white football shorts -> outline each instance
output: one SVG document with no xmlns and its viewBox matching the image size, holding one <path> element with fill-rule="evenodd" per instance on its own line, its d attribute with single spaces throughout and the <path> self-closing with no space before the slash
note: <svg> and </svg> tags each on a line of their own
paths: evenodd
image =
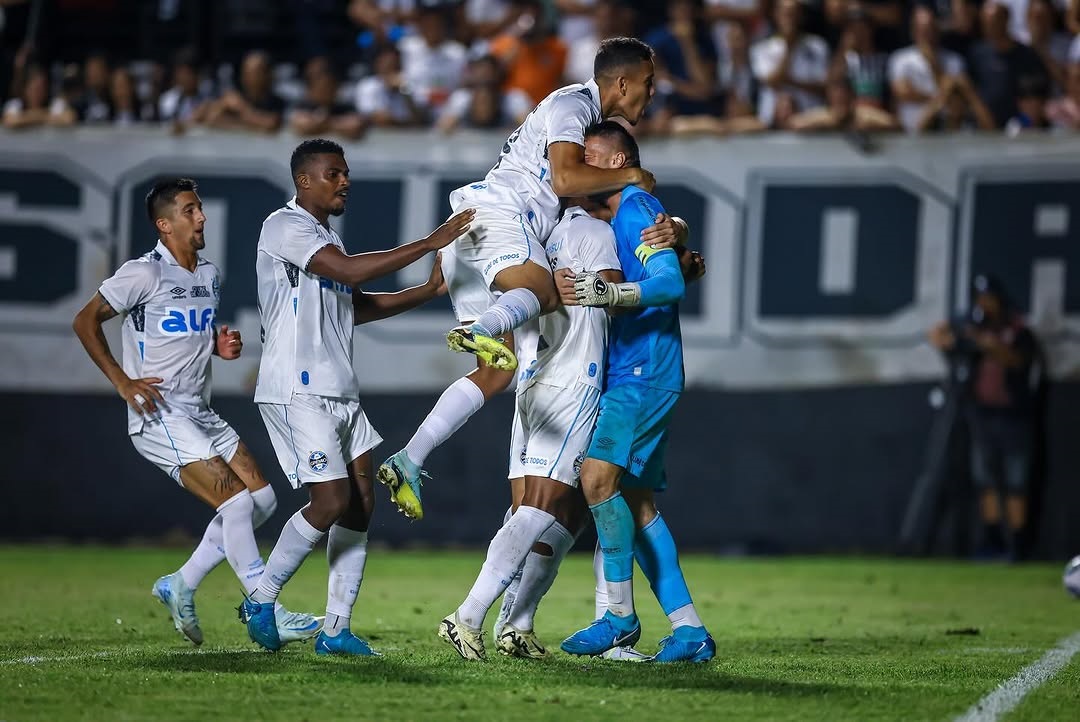
<svg viewBox="0 0 1080 722">
<path fill-rule="evenodd" d="M 511 472 L 520 471 L 524 475 L 550 478 L 576 488 L 579 483 L 580 468 L 588 450 L 599 407 L 600 390 L 592 385 L 578 384 L 571 389 L 534 382 L 517 395 L 520 423 L 520 438 L 512 448 L 518 454 L 519 467 L 511 459 Z"/>
<path fill-rule="evenodd" d="M 155 465 L 177 482 L 181 484 L 180 469 L 187 464 L 220 456 L 227 463 L 231 461 L 239 445 L 239 436 L 232 427 L 213 411 L 209 410 L 196 417 L 173 413 L 155 415 L 146 419 L 141 432 L 129 435 L 137 452 Z"/>
<path fill-rule="evenodd" d="M 281 468 L 293 486 L 298 489 L 304 484 L 324 482 L 348 477 L 347 464 L 380 444 L 383 439 L 373 428 L 357 400 L 324 397 L 304 394 L 293 394 L 290 404 L 259 403 L 259 408 Z"/>
<path fill-rule="evenodd" d="M 550 268 L 544 249 L 520 216 L 511 216 L 496 211 L 478 208 L 469 231 L 442 250 L 442 270 L 457 319 L 461 323 L 474 321 L 494 303 L 500 292 L 494 285 L 495 276 L 505 268 L 521 265 L 531 260 L 546 270 Z"/>
</svg>

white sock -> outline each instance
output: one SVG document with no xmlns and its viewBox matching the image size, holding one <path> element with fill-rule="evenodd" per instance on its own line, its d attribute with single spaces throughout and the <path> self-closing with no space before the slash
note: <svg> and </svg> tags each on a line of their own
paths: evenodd
<svg viewBox="0 0 1080 722">
<path fill-rule="evenodd" d="M 519 584 L 521 584 L 521 571 L 519 568 L 510 579 L 510 583 L 507 585 L 502 597 L 502 605 L 499 606 L 499 614 L 495 619 L 495 625 L 494 629 L 497 630 L 505 624 L 510 618 L 510 611 L 514 606 L 514 598 L 517 597 L 517 589 Z M 506 512 L 503 516 L 503 527 L 514 515 L 514 507 L 512 503 L 510 506 L 506 507 Z"/>
<path fill-rule="evenodd" d="M 510 624 L 519 630 L 530 630 L 534 628 L 534 617 L 540 601 L 551 587 L 557 575 L 559 566 L 574 543 L 575 537 L 559 522 L 555 521 L 543 534 L 538 541 L 549 546 L 553 553 L 549 556 L 532 551 L 526 559 L 509 620 Z"/>
<path fill-rule="evenodd" d="M 205 577 L 218 565 L 226 560 L 222 527 L 222 518 L 219 513 L 212 519 L 199 543 L 189 558 L 178 571 L 182 576 L 187 587 L 194 591 Z M 253 529 L 257 529 L 276 511 L 277 501 L 272 487 L 267 486 L 250 493 L 254 508 L 252 516 Z"/>
<path fill-rule="evenodd" d="M 225 556 L 248 595 L 256 588 L 263 573 L 264 567 L 254 536 L 252 517 L 254 506 L 250 493 L 246 489 L 228 499 L 217 509 L 222 521 L 222 537 Z"/>
<path fill-rule="evenodd" d="M 467 597 L 457 611 L 459 622 L 476 630 L 481 628 L 489 608 L 504 591 L 513 576 L 522 565 L 533 545 L 554 521 L 554 516 L 535 507 L 521 506 L 506 525 L 501 528 L 489 545 L 487 557 L 477 578 Z"/>
<path fill-rule="evenodd" d="M 317 543 L 322 539 L 325 533 L 312 526 L 303 516 L 301 511 L 297 511 L 284 526 L 277 542 L 270 556 L 267 560 L 265 569 L 257 589 L 249 595 L 253 601 L 261 603 L 275 602 L 282 589 Z"/>
<path fill-rule="evenodd" d="M 705 627 L 699 616 L 693 603 L 689 603 L 673 611 L 667 615 L 672 626 L 673 630 L 682 626 L 701 627 Z"/>
<path fill-rule="evenodd" d="M 349 627 L 351 616 L 363 578 L 367 555 L 368 532 L 352 530 L 335 524 L 329 530 L 327 549 L 329 569 L 328 595 L 324 631 L 330 637 L 336 636 Z"/>
<path fill-rule="evenodd" d="M 467 378 L 462 378 L 457 380 L 446 389 L 405 448 L 410 460 L 418 466 L 423 466 L 429 454 L 448 439 L 474 414 L 484 405 L 485 399 L 483 393 L 477 385 Z"/>
<path fill-rule="evenodd" d="M 607 583 L 604 575 L 603 560 L 603 555 L 598 541 L 594 551 L 593 564 L 595 583 L 595 615 L 594 619 L 598 619 L 602 617 L 608 609 L 608 604 Z"/>
<path fill-rule="evenodd" d="M 531 320 L 540 316 L 542 308 L 537 297 L 531 290 L 524 288 L 514 288 L 500 295 L 494 304 L 481 314 L 473 324 L 472 328 L 484 335 L 494 338 L 502 337 Z"/>
</svg>

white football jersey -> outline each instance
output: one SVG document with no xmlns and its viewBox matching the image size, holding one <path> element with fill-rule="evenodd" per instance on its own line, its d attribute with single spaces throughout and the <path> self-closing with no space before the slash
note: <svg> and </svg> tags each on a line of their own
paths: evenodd
<svg viewBox="0 0 1080 722">
<path fill-rule="evenodd" d="M 122 367 L 130 378 L 158 377 L 164 380 L 157 386 L 165 401 L 158 406 L 162 415 L 179 414 L 200 418 L 208 414 L 211 391 L 211 356 L 214 346 L 214 325 L 220 296 L 218 268 L 200 256 L 194 273 L 179 265 L 160 240 L 153 251 L 127 262 L 100 285 L 99 292 L 115 311 L 125 315 L 122 332 Z M 134 434 L 142 431 L 145 418 L 128 407 L 128 433 Z"/>
<path fill-rule="evenodd" d="M 455 209 L 470 207 L 499 209 L 512 216 L 521 215 L 541 243 L 545 242 L 559 220 L 560 202 L 552 187 L 548 148 L 552 142 L 570 142 L 583 146 L 586 129 L 602 120 L 599 89 L 593 79 L 586 83 L 569 85 L 553 92 L 537 105 L 521 125 L 509 137 L 504 145 L 498 161 L 483 180 L 457 189 L 450 196 L 451 207 Z"/>
<path fill-rule="evenodd" d="M 606 309 L 581 306 L 560 306 L 557 310 L 540 317 L 540 337 L 537 343 L 536 357 L 521 388 L 526 388 L 536 382 L 570 389 L 580 383 L 602 389 L 608 326 Z M 580 207 L 568 208 L 550 236 L 546 249 L 552 272 L 565 267 L 575 272 L 609 270 L 621 271 L 614 233 L 609 224 L 594 218 Z"/>
<path fill-rule="evenodd" d="M 289 404 L 294 392 L 343 399 L 358 399 L 359 383 L 353 366 L 352 349 L 354 314 L 351 287 L 310 273 L 306 269 L 316 252 L 331 244 L 345 251 L 341 239 L 333 230 L 322 225 L 293 199 L 264 220 L 259 240 L 256 265 L 262 341 L 263 345 L 254 400 L 263 403 Z"/>
</svg>

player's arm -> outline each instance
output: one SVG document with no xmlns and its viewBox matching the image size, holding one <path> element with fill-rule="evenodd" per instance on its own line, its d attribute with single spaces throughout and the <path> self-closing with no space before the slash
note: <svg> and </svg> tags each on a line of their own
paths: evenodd
<svg viewBox="0 0 1080 722">
<path fill-rule="evenodd" d="M 558 196 L 565 197 L 588 196 L 619 191 L 628 186 L 635 185 L 651 192 L 655 186 L 655 177 L 648 171 L 638 167 L 610 168 L 600 168 L 587 165 L 584 158 L 584 146 L 577 143 L 566 141 L 559 141 L 549 144 L 548 153 L 553 189 Z"/>
<path fill-rule="evenodd" d="M 162 393 L 153 385 L 161 383 L 163 379 L 155 377 L 132 379 L 126 374 L 111 352 L 103 330 L 103 323 L 118 315 L 109 302 L 98 291 L 90 300 L 75 316 L 72 327 L 89 356 L 114 386 L 121 397 L 138 413 L 154 413 L 157 409 L 156 402 L 163 402 Z"/>
<path fill-rule="evenodd" d="M 689 233 L 688 223 L 683 218 L 670 216 L 665 213 L 659 213 L 654 220 L 654 224 L 642 231 L 640 235 L 641 242 L 649 246 L 657 248 L 684 246 L 687 241 Z"/>
<path fill-rule="evenodd" d="M 429 279 L 424 284 L 390 293 L 366 293 L 357 288 L 353 294 L 354 322 L 357 325 L 383 319 L 409 311 L 447 293 L 447 288 L 441 271 L 441 254 L 437 254 Z"/>
<path fill-rule="evenodd" d="M 393 249 L 350 255 L 333 245 L 327 245 L 316 251 L 307 264 L 306 271 L 354 287 L 395 272 L 413 263 L 432 251 L 438 251 L 466 232 L 476 212 L 472 209 L 467 209 L 454 215 L 425 238 L 402 245 Z"/>
</svg>

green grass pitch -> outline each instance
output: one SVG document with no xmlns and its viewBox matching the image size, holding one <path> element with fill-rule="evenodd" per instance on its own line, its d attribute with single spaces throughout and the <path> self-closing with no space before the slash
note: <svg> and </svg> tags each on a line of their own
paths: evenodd
<svg viewBox="0 0 1080 722">
<path fill-rule="evenodd" d="M 559 640 L 592 618 L 591 560 L 586 554 L 572 554 L 539 612 L 536 631 L 554 653 L 539 663 L 493 655 L 486 663 L 466 663 L 434 635 L 439 620 L 460 602 L 482 561 L 482 552 L 371 551 L 353 627 L 385 655 L 374 659 L 317 659 L 309 645 L 291 645 L 277 654 L 258 652 L 235 617 L 240 595 L 227 567 L 216 569 L 195 597 L 207 642 L 198 650 L 179 637 L 160 604 L 148 594 L 154 578 L 179 566 L 185 550 L 93 547 L 0 547 L 0 720 L 498 720 L 502 719 L 573 720 L 950 720 L 1080 627 L 1080 604 L 1063 591 L 1058 564 L 980 565 L 935 561 L 818 558 L 734 559 L 688 556 L 682 562 L 699 609 L 718 644 L 718 658 L 706 665 L 655 665 L 572 658 L 557 651 Z M 1008 720 L 1080 720 L 1080 659 L 1079 655 L 1053 679 L 1029 693 Z M 316 552 L 291 582 L 281 600 L 292 609 L 320 612 L 325 601 L 325 558 Z M 640 576 L 637 595 L 644 628 L 641 650 L 651 652 L 669 627 Z"/>
</svg>

